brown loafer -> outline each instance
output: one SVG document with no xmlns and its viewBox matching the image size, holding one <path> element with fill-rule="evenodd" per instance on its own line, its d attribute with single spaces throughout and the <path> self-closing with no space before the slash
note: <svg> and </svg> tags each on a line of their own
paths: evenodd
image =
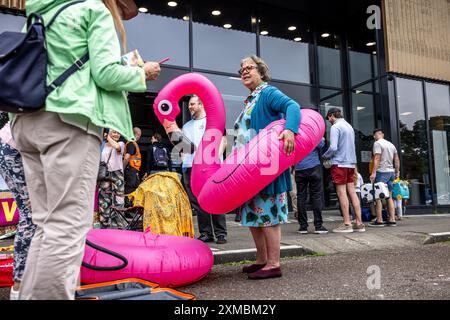
<svg viewBox="0 0 450 320">
<path fill-rule="evenodd" d="M 253 264 L 251 265 L 245 266 L 242 268 L 242 272 L 245 273 L 253 273 L 265 267 L 267 265 L 265 264 Z"/>
<path fill-rule="evenodd" d="M 279 266 L 278 268 L 274 268 L 267 270 L 263 270 L 261 269 L 255 272 L 248 275 L 248 278 L 254 280 L 282 277 L 282 274 L 281 269 Z"/>
</svg>

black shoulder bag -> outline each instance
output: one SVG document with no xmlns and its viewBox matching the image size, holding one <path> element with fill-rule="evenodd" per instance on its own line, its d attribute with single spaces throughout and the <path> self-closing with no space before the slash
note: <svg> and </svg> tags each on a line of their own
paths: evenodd
<svg viewBox="0 0 450 320">
<path fill-rule="evenodd" d="M 48 59 L 45 38 L 45 33 L 51 26 L 60 13 L 72 5 L 84 2 L 86 0 L 70 2 L 61 7 L 46 26 L 41 15 L 37 13 L 31 13 L 27 19 L 27 32 L 3 32 L 0 36 L 0 111 L 16 113 L 23 113 L 36 111 L 44 107 L 46 98 L 51 92 L 59 86 L 74 73 L 82 68 L 89 59 L 88 53 L 76 61 L 54 81 L 47 87 L 47 71 Z"/>
</svg>

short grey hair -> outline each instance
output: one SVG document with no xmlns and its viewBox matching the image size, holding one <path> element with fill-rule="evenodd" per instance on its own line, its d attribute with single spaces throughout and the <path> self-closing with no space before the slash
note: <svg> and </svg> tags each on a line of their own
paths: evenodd
<svg viewBox="0 0 450 320">
<path fill-rule="evenodd" d="M 247 60 L 252 60 L 257 66 L 258 73 L 261 75 L 261 79 L 265 81 L 267 81 L 271 80 L 271 76 L 270 74 L 268 65 L 259 57 L 255 55 L 251 55 L 241 60 L 240 66 L 242 67 L 244 62 Z"/>
</svg>

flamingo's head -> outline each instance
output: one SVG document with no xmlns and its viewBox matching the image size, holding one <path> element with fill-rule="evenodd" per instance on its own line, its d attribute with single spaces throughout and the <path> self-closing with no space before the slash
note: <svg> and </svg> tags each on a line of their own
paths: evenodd
<svg viewBox="0 0 450 320">
<path fill-rule="evenodd" d="M 213 126 L 220 128 L 219 130 L 223 131 L 225 126 L 225 120 L 226 118 L 223 101 L 221 94 L 211 81 L 201 74 L 193 73 L 188 73 L 177 77 L 168 83 L 159 93 L 154 102 L 154 111 L 158 119 L 165 129 L 168 134 L 175 131 L 180 131 L 176 124 L 176 118 L 180 112 L 180 108 L 178 103 L 182 97 L 195 93 L 201 98 L 206 111 L 209 106 L 214 106 L 214 113 L 210 115 L 219 123 L 212 122 Z"/>
<path fill-rule="evenodd" d="M 178 103 L 178 100 L 174 94 L 169 91 L 171 90 L 166 90 L 167 86 L 163 88 L 155 99 L 153 107 L 155 114 L 160 122 L 164 127 L 167 133 L 170 133 L 174 131 L 180 131 L 176 124 L 176 118 L 179 114 L 181 110 Z"/>
</svg>

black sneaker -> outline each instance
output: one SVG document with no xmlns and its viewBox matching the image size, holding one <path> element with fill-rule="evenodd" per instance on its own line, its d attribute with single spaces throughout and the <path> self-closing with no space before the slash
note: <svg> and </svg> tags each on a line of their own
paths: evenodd
<svg viewBox="0 0 450 320">
<path fill-rule="evenodd" d="M 222 236 L 218 236 L 217 239 L 216 244 L 223 244 L 227 243 L 227 241 L 226 237 L 221 235 Z"/>
<path fill-rule="evenodd" d="M 391 221 L 393 222 L 389 221 L 386 221 L 385 225 L 391 227 L 395 227 L 397 226 L 396 221 Z"/>
<path fill-rule="evenodd" d="M 210 237 L 206 235 L 200 235 L 197 239 L 201 241 L 206 243 L 210 242 L 214 242 L 214 238 L 212 237 Z"/>
<path fill-rule="evenodd" d="M 308 234 L 308 232 L 307 227 L 300 227 L 298 231 L 297 232 L 297 233 L 302 234 Z"/>
<path fill-rule="evenodd" d="M 313 233 L 318 234 L 327 234 L 328 232 L 328 231 L 325 227 L 321 226 L 320 227 L 316 227 L 315 230 L 315 232 Z"/>
<path fill-rule="evenodd" d="M 371 227 L 384 227 L 387 225 L 383 222 L 378 222 L 378 220 L 374 220 L 376 221 L 373 221 L 368 224 L 370 228 Z"/>
</svg>

